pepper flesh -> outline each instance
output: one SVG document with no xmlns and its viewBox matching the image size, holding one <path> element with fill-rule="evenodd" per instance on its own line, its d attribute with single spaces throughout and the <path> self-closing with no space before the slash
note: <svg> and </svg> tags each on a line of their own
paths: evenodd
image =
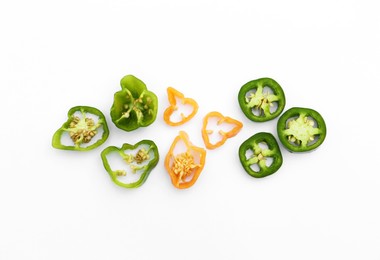
<svg viewBox="0 0 380 260">
<path fill-rule="evenodd" d="M 271 120 L 275 118 L 281 114 L 285 106 L 286 101 L 284 92 L 280 85 L 274 80 L 270 78 L 261 78 L 248 82 L 242 86 L 239 92 L 238 97 L 239 104 L 243 112 L 246 116 L 249 119 L 256 122 L 263 122 Z M 271 91 L 264 92 L 264 87 L 270 88 L 273 93 L 269 92 Z M 271 107 L 274 107 L 274 103 L 277 103 L 277 108 L 273 111 L 271 111 Z"/>
<path fill-rule="evenodd" d="M 239 133 L 243 125 L 240 121 L 237 120 L 227 116 L 227 117 L 218 112 L 214 111 L 209 113 L 204 117 L 203 122 L 203 126 L 201 131 L 202 133 L 202 137 L 204 141 L 204 143 L 207 149 L 215 149 L 221 146 L 225 143 L 227 139 L 235 136 Z M 212 118 L 217 118 L 217 125 L 228 124 L 234 125 L 234 126 L 230 131 L 226 132 L 222 131 L 224 130 L 219 130 L 218 133 L 221 137 L 221 139 L 215 143 L 211 143 L 210 138 L 210 136 L 213 132 L 213 130 L 207 129 L 209 121 Z"/>
<path fill-rule="evenodd" d="M 121 148 L 113 146 L 108 147 L 103 150 L 101 154 L 102 161 L 105 168 L 114 183 L 122 187 L 127 188 L 137 188 L 144 184 L 149 175 L 152 170 L 157 164 L 159 160 L 159 156 L 158 149 L 156 145 L 153 141 L 149 140 L 143 140 L 133 145 L 127 143 L 123 144 Z M 133 174 L 141 170 L 142 170 L 141 176 L 138 181 L 130 183 L 124 183 L 117 178 L 121 176 L 125 176 L 128 174 L 126 170 L 122 169 L 113 170 L 110 165 L 107 156 L 112 153 L 116 153 L 121 156 L 123 160 L 129 168 L 132 173 Z M 140 148 L 135 154 L 131 153 L 126 153 L 127 150 L 135 150 L 143 145 L 148 146 L 148 149 Z M 150 155 L 151 150 L 153 154 L 153 158 Z"/>
<path fill-rule="evenodd" d="M 99 146 L 105 142 L 109 136 L 109 132 L 106 120 L 102 112 L 94 107 L 84 106 L 78 106 L 71 108 L 68 112 L 68 120 L 54 133 L 52 141 L 52 145 L 54 148 L 66 150 L 86 151 L 91 150 Z M 68 133 L 74 145 L 66 145 L 62 144 L 62 137 L 64 133 Z M 99 134 L 98 131 L 102 127 L 103 131 L 101 139 L 92 144 L 87 146 L 82 145 L 87 144 L 94 138 Z M 95 122 L 92 118 L 87 116 L 87 114 L 91 114 L 97 116 L 98 120 Z M 80 116 L 74 114 L 77 112 L 80 112 Z"/>
<path fill-rule="evenodd" d="M 165 159 L 165 167 L 171 178 L 172 184 L 177 188 L 181 189 L 185 189 L 191 187 L 197 180 L 204 167 L 206 155 L 206 150 L 200 147 L 194 146 L 190 141 L 188 136 L 186 132 L 180 131 L 178 136 L 174 140 Z M 186 148 L 185 152 L 174 154 L 174 151 L 179 143 L 179 142 L 183 142 Z"/>
<path fill-rule="evenodd" d="M 157 114 L 158 102 L 157 96 L 152 92 L 148 90 L 145 84 L 140 80 L 132 75 L 128 75 L 123 77 L 120 82 L 122 89 L 114 94 L 114 101 L 111 110 L 111 116 L 112 120 L 117 127 L 126 131 L 132 131 L 140 127 L 144 127 L 148 126 L 154 122 Z"/>
<path fill-rule="evenodd" d="M 196 101 L 194 99 L 190 98 L 186 98 L 182 93 L 175 89 L 171 87 L 168 87 L 167 90 L 168 98 L 170 105 L 164 112 L 164 120 L 168 125 L 173 126 L 178 126 L 183 124 L 187 122 L 193 118 L 197 112 L 198 110 L 198 105 Z M 177 122 L 173 122 L 171 119 L 172 114 L 176 111 L 178 110 L 177 101 L 178 98 L 180 100 L 182 105 L 189 105 L 192 107 L 192 111 L 189 115 L 185 116 L 182 112 L 180 115 L 181 115 L 181 120 Z"/>
<path fill-rule="evenodd" d="M 327 130 L 325 122 L 322 116 L 316 111 L 312 109 L 306 108 L 297 107 L 293 107 L 285 112 L 279 119 L 277 125 L 277 132 L 280 140 L 287 150 L 291 152 L 304 152 L 313 150 L 320 146 L 324 141 L 326 137 Z"/>
<path fill-rule="evenodd" d="M 239 157 L 242 165 L 246 172 L 251 176 L 256 178 L 260 178 L 265 177 L 274 173 L 281 167 L 283 161 L 281 152 L 276 140 L 272 134 L 264 132 L 260 132 L 252 136 L 242 143 L 239 149 Z M 270 165 L 267 165 L 268 158 L 272 158 L 273 160 Z M 252 166 L 256 164 L 258 168 L 258 171 L 253 170 Z M 265 144 L 267 147 L 263 148 L 259 144 Z M 249 152 L 251 153 L 247 158 L 247 155 Z"/>
</svg>

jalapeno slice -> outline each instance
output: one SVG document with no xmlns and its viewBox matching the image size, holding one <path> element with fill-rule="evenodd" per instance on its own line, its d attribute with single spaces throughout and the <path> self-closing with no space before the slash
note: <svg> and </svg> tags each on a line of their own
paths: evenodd
<svg viewBox="0 0 380 260">
<path fill-rule="evenodd" d="M 270 78 L 262 78 L 250 81 L 242 86 L 239 92 L 238 97 L 239 104 L 243 112 L 246 116 L 249 119 L 256 122 L 263 122 L 271 120 L 279 116 L 282 112 L 285 106 L 286 101 L 284 92 L 280 85 L 274 80 Z"/>
<path fill-rule="evenodd" d="M 265 177 L 274 173 L 281 167 L 283 161 L 281 152 L 276 140 L 274 136 L 271 133 L 261 132 L 252 136 L 242 143 L 239 149 L 239 157 L 242 165 L 246 172 L 253 177 L 258 178 Z"/>
<path fill-rule="evenodd" d="M 302 152 L 311 151 L 315 149 L 321 145 L 324 141 L 326 137 L 327 130 L 325 122 L 322 116 L 318 112 L 314 110 L 309 108 L 293 107 L 285 112 L 279 119 L 277 125 L 277 130 L 278 136 L 281 142 L 285 148 L 291 152 Z"/>
</svg>

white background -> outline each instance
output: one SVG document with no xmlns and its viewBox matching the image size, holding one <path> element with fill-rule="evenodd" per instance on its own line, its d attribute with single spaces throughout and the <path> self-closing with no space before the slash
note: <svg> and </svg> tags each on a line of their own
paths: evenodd
<svg viewBox="0 0 380 260">
<path fill-rule="evenodd" d="M 378 92 L 380 79 L 380 22 L 377 1 L 354 0 L 328 1 L 153 1 L 42 1 L 5 1 L 0 2 L 0 106 L 2 114 L 0 134 L 1 153 L 0 174 L 0 259 L 380 259 L 380 176 L 378 165 L 380 157 Z M 328 134 L 324 144 L 315 152 L 304 154 L 291 154 L 283 149 L 284 164 L 277 173 L 264 179 L 255 179 L 246 174 L 240 164 L 237 154 L 239 145 L 253 134 L 262 131 L 275 132 L 276 120 L 262 124 L 252 122 L 245 118 L 237 103 L 237 93 L 245 82 L 262 77 L 272 77 L 282 85 L 287 97 L 286 109 L 295 106 L 309 107 L 321 112 L 327 124 Z M 244 123 L 243 131 L 216 150 L 208 151 L 206 165 L 196 184 L 189 190 L 179 190 L 173 187 L 162 161 L 179 130 L 187 131 L 194 145 L 203 146 L 200 131 L 203 115 L 214 110 L 238 119 Z M 110 145 L 121 146 L 122 142 L 134 143 L 146 138 L 155 140 L 162 158 L 144 185 L 140 189 L 128 190 L 115 186 L 101 164 L 100 151 Z M 143 80 L 159 99 L 158 118 L 150 127 L 129 132 L 117 129 L 110 120 L 109 111 L 113 101 L 113 94 L 120 89 L 119 81 L 125 74 L 132 74 Z M 51 147 L 52 135 L 66 119 L 67 110 L 76 105 L 96 106 L 106 114 L 110 129 L 110 136 L 106 143 L 92 151 L 83 153 L 58 150 Z M 162 115 L 168 104 L 166 89 L 170 85 L 198 101 L 200 109 L 191 122 L 181 127 L 170 127 L 163 122 Z"/>
</svg>

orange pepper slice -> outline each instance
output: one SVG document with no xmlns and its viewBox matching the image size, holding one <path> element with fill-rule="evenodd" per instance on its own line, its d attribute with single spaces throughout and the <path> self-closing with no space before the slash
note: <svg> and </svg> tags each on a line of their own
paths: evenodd
<svg viewBox="0 0 380 260">
<path fill-rule="evenodd" d="M 205 116 L 203 120 L 202 135 L 205 145 L 207 149 L 214 149 L 219 147 L 225 143 L 227 139 L 233 137 L 238 134 L 241 129 L 244 125 L 239 121 L 230 117 L 223 116 L 221 113 L 214 111 L 209 113 Z M 217 125 L 220 125 L 225 123 L 234 125 L 234 126 L 230 131 L 226 132 L 222 131 L 224 130 L 219 130 L 219 135 L 221 135 L 221 139 L 217 142 L 213 144 L 210 141 L 209 135 L 213 133 L 213 130 L 206 129 L 210 118 L 217 118 Z"/>
<path fill-rule="evenodd" d="M 174 140 L 167 155 L 165 159 L 165 167 L 169 174 L 171 178 L 172 184 L 177 188 L 181 189 L 185 189 L 191 187 L 197 180 L 200 174 L 204 167 L 205 163 L 206 154 L 206 150 L 200 147 L 194 146 L 190 141 L 188 136 L 186 132 L 180 131 L 178 136 Z M 185 151 L 181 153 L 174 154 L 174 150 L 176 149 L 180 142 L 183 142 L 185 146 Z"/>
<path fill-rule="evenodd" d="M 175 89 L 171 87 L 168 87 L 167 90 L 168 98 L 170 105 L 164 112 L 164 121 L 169 125 L 174 126 L 178 126 L 183 124 L 187 122 L 194 117 L 198 110 L 198 105 L 196 101 L 194 99 L 190 98 L 186 98 L 182 93 Z M 177 101 L 176 99 L 179 99 L 183 105 L 188 105 L 192 106 L 193 109 L 191 113 L 187 116 L 185 116 L 182 112 L 181 114 L 181 118 L 182 118 L 179 122 L 175 122 L 171 121 L 171 117 L 173 113 L 177 110 L 178 110 Z"/>
</svg>

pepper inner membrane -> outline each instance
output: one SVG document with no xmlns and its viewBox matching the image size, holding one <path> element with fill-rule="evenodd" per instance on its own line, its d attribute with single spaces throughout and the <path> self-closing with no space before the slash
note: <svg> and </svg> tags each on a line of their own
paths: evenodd
<svg viewBox="0 0 380 260">
<path fill-rule="evenodd" d="M 153 111 L 151 107 L 153 101 L 151 97 L 145 95 L 146 93 L 144 90 L 137 99 L 132 94 L 128 89 L 125 89 L 125 93 L 123 91 L 121 95 L 125 94 L 125 104 L 123 106 L 123 110 L 121 113 L 120 118 L 115 121 L 118 122 L 125 118 L 129 119 L 130 118 L 136 118 L 137 122 L 141 123 L 144 119 L 145 114 L 146 115 L 152 115 Z"/>
<path fill-rule="evenodd" d="M 200 155 L 191 149 L 187 147 L 184 141 L 181 138 L 176 144 L 172 152 L 169 164 L 171 168 L 175 174 L 178 179 L 178 184 L 188 182 L 192 180 L 194 176 L 195 170 L 199 167 L 200 163 Z"/>
<path fill-rule="evenodd" d="M 320 136 L 317 121 L 313 118 L 309 116 L 303 115 L 299 115 L 290 118 L 286 120 L 286 128 L 284 131 L 287 138 L 288 142 L 294 146 L 300 147 L 301 146 L 309 146 L 314 144 L 319 141 Z"/>
<path fill-rule="evenodd" d="M 86 112 L 77 111 L 72 115 L 70 123 L 72 127 L 70 127 L 62 133 L 61 138 L 61 144 L 67 146 L 75 146 L 74 140 L 80 138 L 92 138 L 86 142 L 83 141 L 79 143 L 79 147 L 85 148 L 94 144 L 101 139 L 104 131 L 102 123 L 98 125 L 99 121 L 99 116 Z M 92 133 L 90 137 L 90 131 L 87 130 L 91 128 L 96 128 Z M 84 118 L 91 119 L 86 122 Z M 94 124 L 94 127 L 88 126 Z M 77 130 L 74 129 L 77 128 Z M 79 123 L 78 121 L 79 118 Z"/>
<path fill-rule="evenodd" d="M 237 125 L 229 123 L 221 121 L 220 122 L 221 118 L 220 117 L 216 117 L 212 116 L 213 117 L 209 117 L 207 122 L 206 129 L 208 135 L 209 141 L 211 144 L 215 144 L 222 140 L 223 136 L 223 133 L 227 133 L 233 130 L 236 126 Z"/>
<path fill-rule="evenodd" d="M 274 92 L 273 89 L 267 86 L 262 87 L 258 86 L 258 87 L 251 90 L 246 93 L 245 97 L 247 104 L 247 106 L 251 108 L 251 112 L 256 116 L 267 116 L 276 112 L 278 108 L 278 98 Z"/>
<path fill-rule="evenodd" d="M 246 150 L 245 155 L 247 161 L 251 161 L 252 163 L 248 166 L 255 172 L 260 172 L 261 168 L 265 165 L 265 167 L 269 167 L 273 164 L 274 160 L 274 158 L 269 155 L 271 152 L 266 142 L 261 142 L 257 144 L 254 144 L 254 148 L 250 148 Z"/>
<path fill-rule="evenodd" d="M 187 117 L 193 112 L 195 108 L 192 105 L 188 104 L 184 104 L 184 100 L 180 98 L 176 97 L 175 96 L 176 103 L 175 108 L 173 112 L 170 117 L 170 121 L 174 123 L 177 123 L 183 121 L 185 117 Z"/>
<path fill-rule="evenodd" d="M 153 151 L 148 144 L 140 144 L 137 148 L 133 149 L 129 149 L 118 151 L 113 151 L 106 155 L 109 164 L 111 169 L 115 174 L 116 178 L 121 182 L 125 184 L 133 183 L 138 181 L 141 177 L 150 161 L 154 160 L 155 156 Z M 144 159 L 139 155 L 147 155 L 148 157 Z M 142 153 L 140 152 L 146 150 Z"/>
</svg>

